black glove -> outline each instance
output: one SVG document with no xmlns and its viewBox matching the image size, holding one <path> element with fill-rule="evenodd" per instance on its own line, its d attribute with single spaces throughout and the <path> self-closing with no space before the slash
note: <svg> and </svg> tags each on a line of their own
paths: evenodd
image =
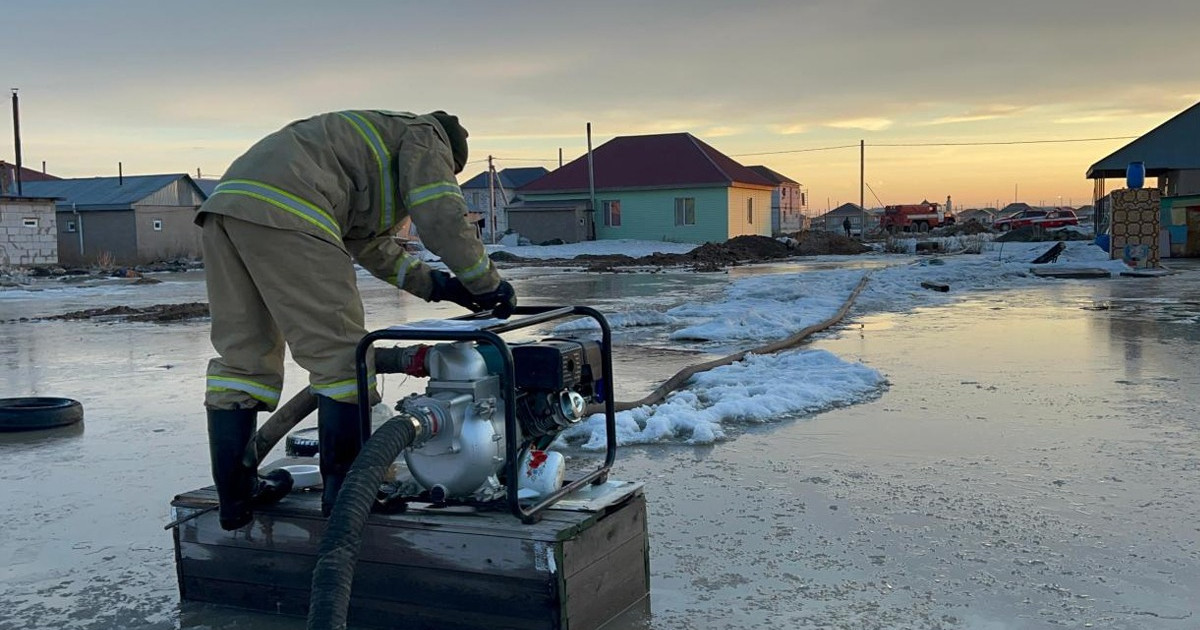
<svg viewBox="0 0 1200 630">
<path fill-rule="evenodd" d="M 508 281 L 501 281 L 495 290 L 488 293 L 474 296 L 476 303 L 480 306 L 480 310 L 491 310 L 495 318 L 508 319 L 514 312 L 517 305 L 517 299 L 514 288 Z"/>
<path fill-rule="evenodd" d="M 477 301 L 476 297 L 468 291 L 458 278 L 454 277 L 447 273 L 439 270 L 431 270 L 432 289 L 429 300 L 433 302 L 449 301 L 475 312 L 484 310 Z"/>
</svg>

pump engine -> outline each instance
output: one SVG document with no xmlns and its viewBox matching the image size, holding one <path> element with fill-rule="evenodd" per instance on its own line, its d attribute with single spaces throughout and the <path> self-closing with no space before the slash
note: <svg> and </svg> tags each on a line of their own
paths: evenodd
<svg viewBox="0 0 1200 630">
<path fill-rule="evenodd" d="M 410 415 L 429 429 L 430 438 L 406 451 L 403 456 L 412 475 L 434 502 L 455 499 L 486 501 L 500 497 L 508 483 L 514 483 L 531 497 L 550 493 L 562 485 L 564 471 L 562 454 L 544 451 L 563 430 L 583 420 L 586 406 L 602 397 L 603 366 L 600 342 L 548 339 L 540 342 L 512 345 L 514 405 L 521 461 L 519 480 L 503 479 L 507 453 L 504 394 L 497 350 L 489 345 L 463 341 L 433 345 L 424 354 L 424 367 L 430 379 L 424 394 L 414 394 L 397 403 L 397 411 Z"/>
</svg>

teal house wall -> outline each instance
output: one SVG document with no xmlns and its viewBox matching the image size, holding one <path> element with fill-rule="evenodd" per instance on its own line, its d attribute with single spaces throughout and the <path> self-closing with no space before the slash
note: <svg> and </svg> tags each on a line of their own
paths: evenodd
<svg viewBox="0 0 1200 630">
<path fill-rule="evenodd" d="M 585 155 L 518 189 L 519 202 L 511 208 L 518 212 L 521 204 L 532 209 L 547 208 L 557 204 L 587 207 L 594 198 L 594 238 L 684 242 L 692 243 L 721 242 L 740 235 L 771 235 L 772 193 L 776 187 L 774 182 L 687 133 L 617 137 L 595 148 L 592 167 Z M 694 223 L 676 226 L 676 200 L 680 198 L 693 198 Z M 606 225 L 606 204 L 620 202 L 620 225 Z"/>
</svg>

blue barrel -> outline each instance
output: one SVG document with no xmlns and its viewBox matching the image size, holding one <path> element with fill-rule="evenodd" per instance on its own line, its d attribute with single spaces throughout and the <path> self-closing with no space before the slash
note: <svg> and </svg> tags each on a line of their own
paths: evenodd
<svg viewBox="0 0 1200 630">
<path fill-rule="evenodd" d="M 1129 163 L 1127 167 L 1127 187 L 1130 189 L 1139 189 L 1143 187 L 1146 173 L 1144 162 L 1139 161 Z"/>
<path fill-rule="evenodd" d="M 1109 234 L 1100 234 L 1095 237 L 1095 243 L 1106 253 L 1110 251 L 1110 240 L 1111 238 Z"/>
</svg>

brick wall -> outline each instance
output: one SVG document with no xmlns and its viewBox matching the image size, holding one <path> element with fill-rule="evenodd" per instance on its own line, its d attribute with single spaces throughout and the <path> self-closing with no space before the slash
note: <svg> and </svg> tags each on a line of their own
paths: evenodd
<svg viewBox="0 0 1200 630">
<path fill-rule="evenodd" d="M 56 222 L 54 200 L 19 198 L 2 198 L 0 202 L 0 265 L 17 266 L 58 263 Z"/>
</svg>

